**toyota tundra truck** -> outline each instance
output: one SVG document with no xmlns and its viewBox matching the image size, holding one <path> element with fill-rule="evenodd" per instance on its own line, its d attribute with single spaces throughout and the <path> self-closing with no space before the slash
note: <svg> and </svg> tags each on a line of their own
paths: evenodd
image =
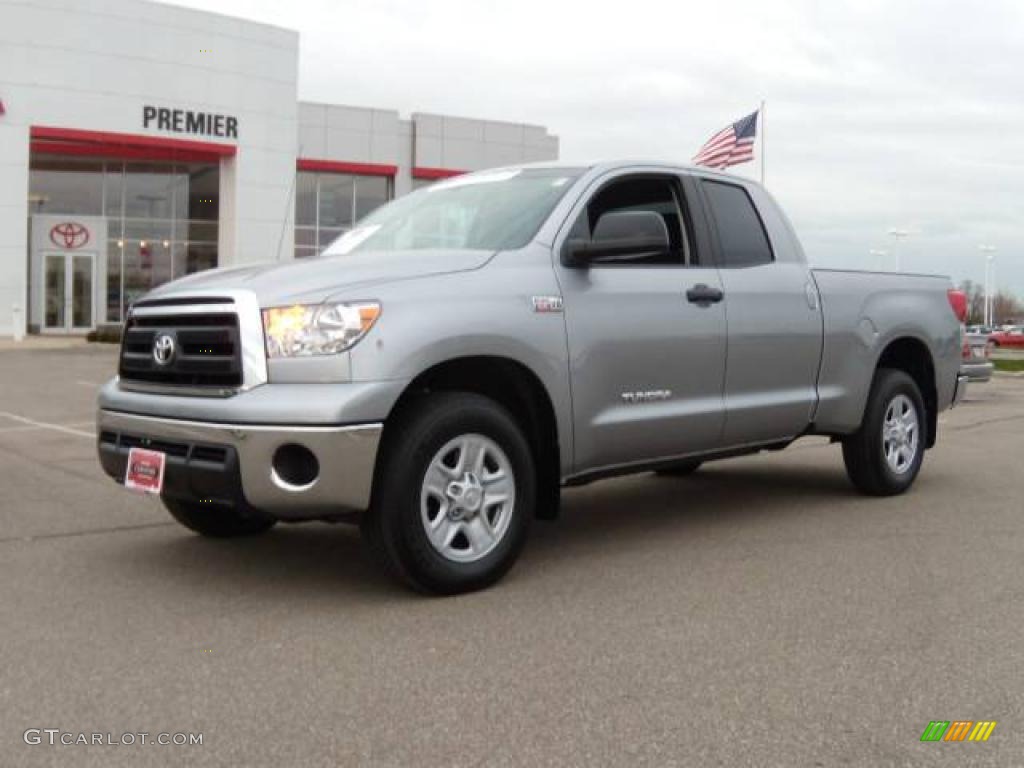
<svg viewBox="0 0 1024 768">
<path fill-rule="evenodd" d="M 936 439 L 938 414 L 962 398 L 960 319 L 947 277 L 810 269 L 791 224 L 762 185 L 693 166 L 621 162 L 587 166 L 529 165 L 468 174 L 434 184 L 377 209 L 315 258 L 201 272 L 164 285 L 133 304 L 126 318 L 117 376 L 102 387 L 98 404 L 98 454 L 107 475 L 131 488 L 158 494 L 175 520 L 204 536 L 229 537 L 267 532 L 276 522 L 323 521 L 358 523 L 371 550 L 387 570 L 419 591 L 450 595 L 495 583 L 511 566 L 524 546 L 532 519 L 556 517 L 561 489 L 628 472 L 685 476 L 711 460 L 782 448 L 805 435 L 824 435 L 841 445 L 847 475 L 859 491 L 880 497 L 910 488 Z"/>
</svg>

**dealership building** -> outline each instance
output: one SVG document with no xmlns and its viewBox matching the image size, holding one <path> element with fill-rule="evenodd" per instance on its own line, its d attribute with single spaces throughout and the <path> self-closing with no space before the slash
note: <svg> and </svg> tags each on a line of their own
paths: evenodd
<svg viewBox="0 0 1024 768">
<path fill-rule="evenodd" d="M 376 206 L 425 184 L 469 170 L 558 158 L 558 139 L 541 126 L 440 115 L 297 101 L 299 33 L 273 26 L 141 0 L 0 0 L 0 336 L 40 333 L 79 333 L 123 319 L 126 306 L 150 289 L 177 276 L 213 267 L 310 257 Z"/>
</svg>

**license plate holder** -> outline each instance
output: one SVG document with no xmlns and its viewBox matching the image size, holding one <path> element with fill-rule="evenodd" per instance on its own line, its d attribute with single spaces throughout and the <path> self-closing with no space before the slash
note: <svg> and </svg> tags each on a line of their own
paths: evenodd
<svg viewBox="0 0 1024 768">
<path fill-rule="evenodd" d="M 166 453 L 134 447 L 129 450 L 124 484 L 125 488 L 139 492 L 153 494 L 160 494 L 163 486 L 166 461 Z"/>
</svg>

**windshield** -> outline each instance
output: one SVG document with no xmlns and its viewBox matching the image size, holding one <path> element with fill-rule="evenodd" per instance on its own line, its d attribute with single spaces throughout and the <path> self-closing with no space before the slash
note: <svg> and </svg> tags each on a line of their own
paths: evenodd
<svg viewBox="0 0 1024 768">
<path fill-rule="evenodd" d="M 582 171 L 568 168 L 498 170 L 466 175 L 439 182 L 396 200 L 378 209 L 332 243 L 324 252 L 324 256 L 342 255 L 358 251 L 447 249 L 452 250 L 505 250 L 523 247 L 529 242 L 559 200 Z"/>
</svg>

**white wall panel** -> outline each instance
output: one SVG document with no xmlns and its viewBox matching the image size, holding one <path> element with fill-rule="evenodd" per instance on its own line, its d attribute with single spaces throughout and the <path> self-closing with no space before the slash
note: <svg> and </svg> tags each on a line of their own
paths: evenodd
<svg viewBox="0 0 1024 768">
<path fill-rule="evenodd" d="M 371 134 L 367 132 L 351 130 L 337 129 L 329 127 L 326 131 L 326 138 L 327 158 L 355 162 L 370 162 L 371 154 Z"/>
<path fill-rule="evenodd" d="M 22 122 L 26 115 L 23 109 L 13 110 L 8 108 L 7 114 L 0 118 L 0 183 L 10 191 L 0 203 L 0 334 L 8 335 L 24 333 L 26 325 L 28 276 L 27 272 L 28 234 L 27 215 L 29 137 L 27 124 Z M 14 306 L 20 307 L 18 329 L 14 328 Z M 3 96 L 6 105 L 6 88 Z"/>
<path fill-rule="evenodd" d="M 484 167 L 484 146 L 482 142 L 475 140 L 451 139 L 445 137 L 442 148 L 442 167 L 451 169 L 470 170 Z"/>
<path fill-rule="evenodd" d="M 483 163 L 485 167 L 491 167 L 516 164 L 524 161 L 524 149 L 522 145 L 508 144 L 486 143 L 482 145 L 483 151 Z"/>
<path fill-rule="evenodd" d="M 367 133 L 372 130 L 373 110 L 364 108 L 327 105 L 326 110 L 327 128 Z"/>
<path fill-rule="evenodd" d="M 441 137 L 443 132 L 443 120 L 442 116 L 422 113 L 414 113 L 411 118 L 417 136 L 422 136 Z"/>
<path fill-rule="evenodd" d="M 514 145 L 522 145 L 524 140 L 524 134 L 525 126 L 518 124 L 488 121 L 484 123 L 484 140 L 489 143 L 507 144 Z"/>
<path fill-rule="evenodd" d="M 468 140 L 478 142 L 484 141 L 484 125 L 483 121 L 452 117 L 444 117 L 442 131 L 445 140 Z"/>
<path fill-rule="evenodd" d="M 443 139 L 439 136 L 428 136 L 420 135 L 417 130 L 414 146 L 414 165 L 418 167 L 435 168 L 442 168 L 444 164 L 442 149 Z"/>
</svg>

